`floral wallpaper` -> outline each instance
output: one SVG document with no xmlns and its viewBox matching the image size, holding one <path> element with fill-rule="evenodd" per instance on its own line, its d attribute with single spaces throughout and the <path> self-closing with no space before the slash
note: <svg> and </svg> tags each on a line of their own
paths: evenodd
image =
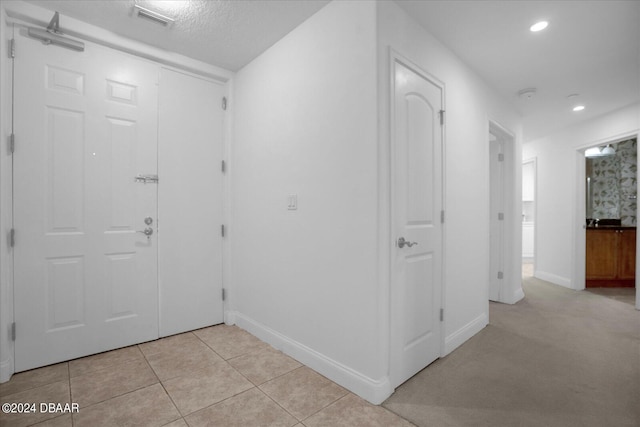
<svg viewBox="0 0 640 427">
<path fill-rule="evenodd" d="M 591 158 L 591 180 L 593 211 L 593 218 L 620 218 L 622 226 L 637 226 L 636 214 L 637 210 L 637 140 L 633 139 L 610 145 L 616 150 L 615 156 Z"/>
</svg>

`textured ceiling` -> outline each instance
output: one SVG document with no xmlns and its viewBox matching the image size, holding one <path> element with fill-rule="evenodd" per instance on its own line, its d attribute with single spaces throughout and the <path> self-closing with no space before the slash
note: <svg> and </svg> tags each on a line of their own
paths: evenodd
<svg viewBox="0 0 640 427">
<path fill-rule="evenodd" d="M 137 0 L 139 5 L 172 17 L 176 21 L 169 28 L 132 15 L 134 0 L 111 0 L 107 1 L 93 0 L 26 0 L 30 3 L 61 13 L 60 24 L 64 31 L 64 15 L 111 31 L 117 34 L 196 59 L 233 71 L 241 68 L 328 3 L 328 0 L 252 0 L 248 1 L 236 0 Z"/>
<path fill-rule="evenodd" d="M 640 101 L 640 1 L 578 1 L 417 1 L 399 0 L 399 4 L 442 42 L 455 52 L 505 98 L 523 114 L 525 140 L 531 140 L 572 124 L 589 119 Z M 549 21 L 548 29 L 538 33 L 531 33 L 528 26 L 542 19 Z M 517 91 L 531 87 L 537 88 L 537 95 L 530 100 L 518 98 Z M 574 113 L 571 107 L 578 102 L 587 106 L 582 112 Z M 575 93 L 581 96 L 568 100 L 567 96 Z"/>
</svg>

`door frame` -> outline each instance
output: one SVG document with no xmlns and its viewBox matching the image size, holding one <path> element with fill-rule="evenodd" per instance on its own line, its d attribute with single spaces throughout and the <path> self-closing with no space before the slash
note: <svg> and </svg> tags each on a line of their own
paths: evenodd
<svg viewBox="0 0 640 427">
<path fill-rule="evenodd" d="M 576 169 L 574 187 L 574 200 L 572 226 L 573 231 L 572 260 L 573 270 L 571 280 L 571 288 L 577 290 L 582 290 L 586 289 L 586 227 L 585 221 L 586 215 L 586 204 L 585 185 L 586 177 L 585 150 L 592 147 L 625 141 L 634 138 L 640 142 L 640 131 L 633 131 L 593 141 L 579 145 L 574 152 Z M 636 297 L 635 308 L 640 311 L 640 292 L 636 292 L 640 287 L 640 251 L 636 251 L 636 277 L 635 281 Z M 636 247 L 640 249 L 640 235 L 636 235 Z M 637 190 L 640 194 L 640 180 L 637 184 Z M 637 165 L 640 171 L 640 158 L 638 158 Z M 636 211 L 636 217 L 640 211 L 637 206 Z"/>
<path fill-rule="evenodd" d="M 13 74 L 12 70 L 13 60 L 2 60 L 0 64 L 0 83 L 3 93 L 11 95 L 2 97 L 0 108 L 0 133 L 1 137 L 0 142 L 0 382 L 4 382 L 9 380 L 14 371 L 14 347 L 9 332 L 9 326 L 13 320 L 13 253 L 6 240 L 13 223 L 13 212 L 12 193 L 13 183 L 12 176 L 13 172 L 12 157 L 9 153 L 6 146 L 6 136 L 12 134 L 12 104 L 13 100 L 12 87 Z M 13 35 L 13 26 L 8 23 L 6 12 L 3 5 L 0 8 L 0 57 L 9 59 L 8 48 L 8 41 Z"/>
<path fill-rule="evenodd" d="M 395 80 L 395 64 L 400 63 L 418 74 L 441 90 L 441 104 L 446 116 L 446 102 L 445 83 L 440 80 L 406 57 L 390 47 L 389 54 L 389 122 L 388 170 L 389 174 L 389 242 L 388 258 L 389 272 L 389 284 L 387 297 L 389 302 L 388 331 L 388 373 L 392 391 L 395 387 L 393 383 L 394 372 L 396 368 L 393 364 L 394 360 L 392 346 L 394 342 L 393 320 L 396 307 L 394 307 L 392 294 L 397 278 L 394 277 L 395 251 L 393 250 L 397 233 L 395 229 L 396 219 L 396 212 L 394 207 L 395 193 L 395 175 L 396 171 L 395 162 L 395 149 L 396 145 L 395 134 L 395 127 L 396 121 L 394 105 L 396 87 Z M 445 271 L 446 263 L 446 219 L 442 224 L 442 234 L 440 247 L 441 255 L 441 298 L 440 305 L 444 310 L 443 320 L 439 324 L 440 331 L 439 358 L 445 354 L 446 307 L 445 303 L 446 277 Z M 441 128 L 442 145 L 441 150 L 441 206 L 446 218 L 446 117 Z"/>
<path fill-rule="evenodd" d="M 8 382 L 15 371 L 15 359 L 14 346 L 10 334 L 10 326 L 14 319 L 13 290 L 13 252 L 7 243 L 7 236 L 13 225 L 12 176 L 12 158 L 5 145 L 8 137 L 12 131 L 12 96 L 2 97 L 0 120 L 0 182 L 0 382 Z M 65 16 L 65 31 L 75 38 L 93 43 L 142 58 L 178 70 L 183 71 L 226 84 L 226 97 L 231 91 L 233 72 L 182 55 L 139 43 L 70 17 Z M 8 42 L 13 36 L 14 26 L 46 28 L 54 12 L 25 2 L 0 3 L 0 54 L 4 58 L 8 58 Z M 8 94 L 12 93 L 12 60 L 0 61 L 0 84 L 4 93 Z M 228 174 L 223 177 L 223 214 L 226 222 L 229 217 L 228 205 L 229 187 Z M 230 262 L 227 245 L 223 243 L 223 283 L 229 283 L 228 276 Z M 225 123 L 225 134 L 223 144 L 223 151 L 228 159 L 231 123 Z"/>
<path fill-rule="evenodd" d="M 507 228 L 506 224 L 507 216 L 505 211 L 508 203 L 506 191 L 507 157 L 507 142 L 502 132 L 496 131 L 490 125 L 489 136 L 489 251 L 489 283 L 488 296 L 490 301 L 503 302 L 505 298 L 505 273 L 507 262 L 505 253 Z M 496 218 L 499 211 L 503 216 L 502 220 Z M 502 156 L 502 160 L 495 159 L 495 154 Z"/>
</svg>

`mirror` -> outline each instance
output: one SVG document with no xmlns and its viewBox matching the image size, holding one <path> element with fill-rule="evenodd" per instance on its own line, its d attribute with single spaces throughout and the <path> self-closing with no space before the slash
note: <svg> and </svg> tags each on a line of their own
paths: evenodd
<svg viewBox="0 0 640 427">
<path fill-rule="evenodd" d="M 586 158 L 586 214 L 588 219 L 594 218 L 603 219 L 619 219 L 622 226 L 636 226 L 637 194 L 637 139 L 631 139 L 622 142 L 609 144 L 604 147 L 596 147 L 601 153 L 606 149 L 615 153 L 610 155 L 601 155 Z M 589 149 L 588 152 L 596 150 Z"/>
</svg>

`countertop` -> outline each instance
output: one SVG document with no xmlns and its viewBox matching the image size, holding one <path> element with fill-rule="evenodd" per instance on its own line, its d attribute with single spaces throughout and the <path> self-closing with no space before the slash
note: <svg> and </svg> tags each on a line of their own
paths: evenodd
<svg viewBox="0 0 640 427">
<path fill-rule="evenodd" d="M 587 230 L 636 230 L 636 226 L 630 226 L 608 225 L 600 225 L 598 226 L 586 226 Z"/>
</svg>

